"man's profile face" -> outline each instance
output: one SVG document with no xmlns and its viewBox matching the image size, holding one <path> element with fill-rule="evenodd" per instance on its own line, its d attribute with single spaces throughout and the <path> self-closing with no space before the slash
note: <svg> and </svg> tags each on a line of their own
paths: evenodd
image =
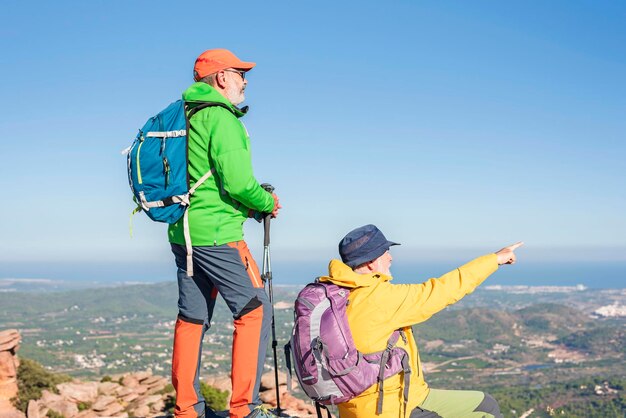
<svg viewBox="0 0 626 418">
<path fill-rule="evenodd" d="M 242 103 L 245 99 L 244 91 L 248 81 L 244 79 L 245 73 L 239 70 L 232 69 L 228 69 L 224 70 L 224 74 L 226 82 L 225 91 L 227 98 L 232 104 L 236 106 Z"/>
<path fill-rule="evenodd" d="M 392 257 L 388 249 L 385 253 L 373 261 L 371 267 L 373 271 L 384 274 L 390 276 L 390 269 L 392 262 Z"/>
</svg>

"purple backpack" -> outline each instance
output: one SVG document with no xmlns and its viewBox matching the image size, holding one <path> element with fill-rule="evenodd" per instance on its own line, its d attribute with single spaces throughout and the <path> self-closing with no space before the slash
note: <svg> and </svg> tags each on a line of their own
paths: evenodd
<svg viewBox="0 0 626 418">
<path fill-rule="evenodd" d="M 391 334 L 385 350 L 373 353 L 362 353 L 357 350 L 349 327 L 346 311 L 350 290 L 331 283 L 317 281 L 308 285 L 298 294 L 294 309 L 294 327 L 290 341 L 285 347 L 288 368 L 291 372 L 289 352 L 293 357 L 294 368 L 298 380 L 305 393 L 317 403 L 327 405 L 345 402 L 355 397 L 377 382 L 379 394 L 377 409 L 378 414 L 382 413 L 383 391 L 383 381 L 389 377 L 404 372 L 404 402 L 407 403 L 410 375 L 411 371 L 407 352 L 403 349 L 395 346 L 400 336 L 406 343 L 406 337 L 403 331 L 397 330 Z"/>
</svg>

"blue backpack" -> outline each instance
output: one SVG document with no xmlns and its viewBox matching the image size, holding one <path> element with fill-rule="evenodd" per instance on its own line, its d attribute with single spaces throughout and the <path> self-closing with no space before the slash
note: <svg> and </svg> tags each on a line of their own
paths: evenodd
<svg viewBox="0 0 626 418">
<path fill-rule="evenodd" d="M 219 106 L 232 111 L 226 104 L 215 102 L 185 102 L 179 99 L 148 120 L 138 133 L 132 144 L 127 151 L 127 163 L 129 184 L 137 207 L 133 213 L 143 210 L 152 220 L 172 224 L 184 217 L 184 228 L 188 259 L 188 275 L 193 276 L 191 261 L 191 242 L 186 214 L 190 203 L 190 198 L 197 188 L 213 174 L 213 170 L 206 173 L 191 188 L 189 184 L 188 165 L 188 150 L 187 133 L 189 129 L 189 121 L 198 111 L 211 106 Z"/>
</svg>

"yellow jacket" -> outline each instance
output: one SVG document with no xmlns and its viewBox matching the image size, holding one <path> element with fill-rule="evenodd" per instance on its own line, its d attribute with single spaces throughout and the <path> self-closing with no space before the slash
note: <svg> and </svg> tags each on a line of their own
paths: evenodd
<svg viewBox="0 0 626 418">
<path fill-rule="evenodd" d="M 408 343 L 399 338 L 397 346 L 404 348 L 409 355 L 411 368 L 410 389 L 406 416 L 426 398 L 429 389 L 424 379 L 416 343 L 410 326 L 426 321 L 436 313 L 470 293 L 498 268 L 496 254 L 490 254 L 478 258 L 438 278 L 432 278 L 421 284 L 390 284 L 392 277 L 378 273 L 370 274 L 359 274 L 338 260 L 332 260 L 329 265 L 329 275 L 320 279 L 351 289 L 347 311 L 348 321 L 357 349 L 363 353 L 370 353 L 384 350 L 388 339 L 395 329 L 403 329 L 407 336 Z M 340 418 L 397 418 L 404 417 L 403 404 L 403 377 L 401 373 L 384 380 L 383 415 L 376 415 L 378 388 L 376 383 L 354 399 L 338 405 Z"/>
</svg>

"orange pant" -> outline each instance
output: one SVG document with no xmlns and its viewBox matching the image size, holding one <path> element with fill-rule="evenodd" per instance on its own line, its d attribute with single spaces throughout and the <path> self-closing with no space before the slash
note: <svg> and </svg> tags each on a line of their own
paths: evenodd
<svg viewBox="0 0 626 418">
<path fill-rule="evenodd" d="M 221 246 L 193 247 L 194 277 L 186 275 L 186 251 L 183 246 L 172 244 L 178 270 L 179 298 L 179 314 L 175 329 L 172 365 L 172 381 L 177 393 L 175 412 L 176 417 L 199 417 L 205 412 L 205 402 L 200 393 L 199 381 L 201 360 L 202 340 L 206 331 L 210 328 L 211 319 L 218 291 L 222 296 L 233 314 L 234 324 L 231 377 L 232 387 L 230 418 L 242 418 L 249 414 L 254 407 L 261 404 L 258 393 L 269 336 L 271 321 L 271 309 L 258 268 L 243 240 Z"/>
</svg>

